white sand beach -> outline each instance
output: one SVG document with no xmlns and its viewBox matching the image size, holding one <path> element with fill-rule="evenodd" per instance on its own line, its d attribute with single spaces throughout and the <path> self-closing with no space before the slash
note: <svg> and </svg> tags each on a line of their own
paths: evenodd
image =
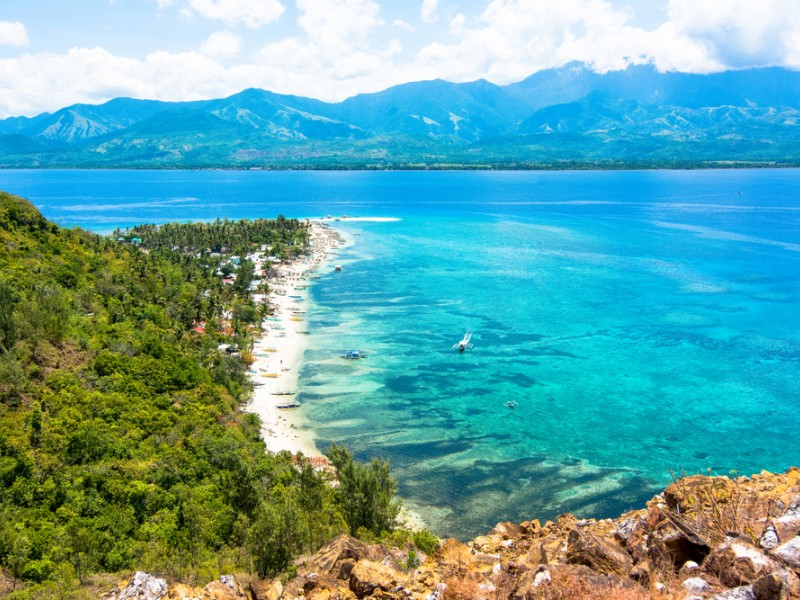
<svg viewBox="0 0 800 600">
<path fill-rule="evenodd" d="M 308 289 L 313 275 L 331 262 L 337 250 L 345 245 L 342 236 L 332 228 L 317 221 L 311 221 L 311 251 L 309 255 L 272 267 L 278 273 L 269 280 L 269 292 L 266 298 L 262 295 L 255 296 L 258 302 L 266 301 L 273 307 L 272 314 L 262 324 L 264 332 L 254 345 L 253 352 L 255 360 L 250 369 L 250 375 L 255 387 L 253 397 L 245 409 L 260 416 L 262 423 L 262 435 L 269 450 L 274 452 L 287 451 L 294 453 L 302 452 L 306 456 L 321 456 L 321 452 L 316 446 L 311 429 L 303 427 L 302 417 L 296 407 L 298 387 L 299 371 L 306 346 L 308 298 Z"/>
</svg>

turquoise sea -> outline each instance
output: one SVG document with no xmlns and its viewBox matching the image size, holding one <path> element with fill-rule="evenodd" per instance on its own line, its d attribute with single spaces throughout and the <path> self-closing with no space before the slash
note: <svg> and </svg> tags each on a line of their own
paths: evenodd
<svg viewBox="0 0 800 600">
<path fill-rule="evenodd" d="M 228 172 L 188 171 L 0 171 L 0 188 L 30 198 L 49 219 L 102 232 L 134 223 L 249 217 L 349 215 L 398 218 L 390 222 L 350 222 L 337 224 L 355 242 L 338 257 L 344 271 L 326 273 L 313 287 L 309 318 L 310 342 L 301 376 L 301 410 L 314 425 L 320 447 L 343 441 L 360 457 L 389 457 L 406 504 L 420 513 L 437 533 L 465 538 L 488 530 L 496 521 L 553 518 L 563 512 L 603 518 L 640 505 L 670 481 L 670 472 L 752 473 L 800 464 L 796 433 L 800 428 L 800 170 L 724 170 L 716 171 L 581 172 Z M 342 361 L 338 354 L 354 347 L 370 354 L 362 361 Z M 462 354 L 450 349 L 469 330 L 475 347 Z"/>
</svg>

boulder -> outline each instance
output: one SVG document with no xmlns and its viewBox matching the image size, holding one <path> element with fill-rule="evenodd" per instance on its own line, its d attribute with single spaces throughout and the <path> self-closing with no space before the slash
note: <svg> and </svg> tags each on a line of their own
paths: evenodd
<svg viewBox="0 0 800 600">
<path fill-rule="evenodd" d="M 518 537 L 520 533 L 520 526 L 510 522 L 501 522 L 496 524 L 493 530 L 488 534 L 491 536 L 498 536 L 503 540 L 507 540 Z"/>
<path fill-rule="evenodd" d="M 697 475 L 683 478 L 673 483 L 664 490 L 663 495 L 665 501 L 668 506 L 682 514 L 696 512 L 713 504 L 718 506 L 727 503 L 732 498 L 735 487 L 734 483 L 726 476 L 714 477 Z"/>
<path fill-rule="evenodd" d="M 725 591 L 714 595 L 708 600 L 756 600 L 755 594 L 752 586 L 748 585 L 749 586 L 743 586 L 731 589 Z"/>
<path fill-rule="evenodd" d="M 699 595 L 711 591 L 711 587 L 709 583 L 700 577 L 694 577 L 686 580 L 682 583 L 682 587 L 687 590 L 691 594 Z"/>
<path fill-rule="evenodd" d="M 633 565 L 632 559 L 628 553 L 616 543 L 593 535 L 588 531 L 575 528 L 569 532 L 567 542 L 566 563 L 571 564 L 585 565 L 600 573 L 607 574 L 617 574 L 627 577 Z"/>
<path fill-rule="evenodd" d="M 169 600 L 211 600 L 212 597 L 206 591 L 202 589 L 183 584 L 175 584 L 170 586 L 166 598 Z"/>
<path fill-rule="evenodd" d="M 781 543 L 775 525 L 772 523 L 768 523 L 763 533 L 759 539 L 759 547 L 766 550 L 770 550 L 776 547 Z"/>
<path fill-rule="evenodd" d="M 800 598 L 800 579 L 794 572 L 787 570 L 781 570 L 762 577 L 753 583 L 754 592 L 757 600 L 782 600 L 790 598 Z"/>
<path fill-rule="evenodd" d="M 283 592 L 283 586 L 279 578 L 272 580 L 264 580 L 251 583 L 250 588 L 251 595 L 253 600 L 279 600 Z"/>
<path fill-rule="evenodd" d="M 387 555 L 387 551 L 380 546 L 367 544 L 343 533 L 324 546 L 316 553 L 297 562 L 298 575 L 305 576 L 313 573 L 324 574 L 330 574 L 336 577 L 341 567 L 341 562 L 349 562 L 354 565 L 359 559 L 366 558 L 376 561 L 380 561 Z"/>
<path fill-rule="evenodd" d="M 539 535 L 541 531 L 541 525 L 539 520 L 525 521 L 519 525 L 520 535 L 524 537 L 535 537 Z"/>
<path fill-rule="evenodd" d="M 721 583 L 729 587 L 734 587 L 752 583 L 758 579 L 780 568 L 777 562 L 768 556 L 760 549 L 741 541 L 736 541 L 722 545 L 717 548 L 709 555 L 704 564 L 704 568 L 718 577 Z"/>
<path fill-rule="evenodd" d="M 779 546 L 773 550 L 773 554 L 795 568 L 800 567 L 800 536 L 798 536 Z"/>
<path fill-rule="evenodd" d="M 222 575 L 218 581 L 214 581 L 208 584 L 204 589 L 211 599 L 216 600 L 249 600 L 249 597 L 244 587 L 232 575 Z"/>
<path fill-rule="evenodd" d="M 437 561 L 441 564 L 466 569 L 474 560 L 471 549 L 463 543 L 451 538 L 444 541 L 439 547 L 434 554 Z"/>
<path fill-rule="evenodd" d="M 626 518 L 619 523 L 614 533 L 615 538 L 623 545 L 627 547 L 628 541 L 633 537 L 638 520 L 631 518 Z"/>
<path fill-rule="evenodd" d="M 154 577 L 144 572 L 136 572 L 130 581 L 126 582 L 121 588 L 104 596 L 104 600 L 160 600 L 166 597 L 168 592 L 168 588 L 166 580 Z"/>
<path fill-rule="evenodd" d="M 336 598 L 342 600 L 355 600 L 356 596 L 349 588 L 348 582 L 336 578 L 328 574 L 322 574 L 315 573 L 296 577 L 287 584 L 279 597 L 291 599 L 298 598 L 313 598 L 321 600 L 331 598 Z"/>
<path fill-rule="evenodd" d="M 401 587 L 400 582 L 405 578 L 402 572 L 383 564 L 365 559 L 361 559 L 353 568 L 350 577 L 350 588 L 358 598 L 363 598 L 371 596 L 379 589 L 383 592 L 387 592 L 394 591 Z"/>
</svg>

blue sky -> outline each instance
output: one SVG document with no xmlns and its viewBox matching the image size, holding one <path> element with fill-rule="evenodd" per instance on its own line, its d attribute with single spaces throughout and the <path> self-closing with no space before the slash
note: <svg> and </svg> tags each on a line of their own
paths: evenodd
<svg viewBox="0 0 800 600">
<path fill-rule="evenodd" d="M 600 72 L 624 68 L 631 63 L 651 63 L 660 69 L 701 73 L 754 66 L 783 66 L 800 69 L 800 0 L 231 0 L 0 0 L 0 117 L 38 114 L 78 102 L 99 103 L 117 96 L 177 100 L 222 97 L 252 86 L 336 102 L 357 93 L 378 91 L 400 83 L 440 77 L 454 82 L 483 78 L 501 85 L 517 81 L 539 70 L 580 60 Z"/>
</svg>

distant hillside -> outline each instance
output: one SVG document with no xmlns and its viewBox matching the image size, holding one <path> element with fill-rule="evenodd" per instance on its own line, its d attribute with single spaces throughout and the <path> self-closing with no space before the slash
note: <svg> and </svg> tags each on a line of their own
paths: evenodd
<svg viewBox="0 0 800 600">
<path fill-rule="evenodd" d="M 701 75 L 659 72 L 652 66 L 631 66 L 627 70 L 598 74 L 581 64 L 573 63 L 558 69 L 541 71 L 518 83 L 501 87 L 483 80 L 459 85 L 439 80 L 399 85 L 378 93 L 358 95 L 336 104 L 249 88 L 225 99 L 176 103 L 119 98 L 98 106 L 79 104 L 33 118 L 17 117 L 0 121 L 0 167 L 93 167 L 360 168 L 472 166 L 476 167 L 653 166 L 681 166 L 725 164 L 800 165 L 800 73 L 775 67 Z"/>
</svg>

